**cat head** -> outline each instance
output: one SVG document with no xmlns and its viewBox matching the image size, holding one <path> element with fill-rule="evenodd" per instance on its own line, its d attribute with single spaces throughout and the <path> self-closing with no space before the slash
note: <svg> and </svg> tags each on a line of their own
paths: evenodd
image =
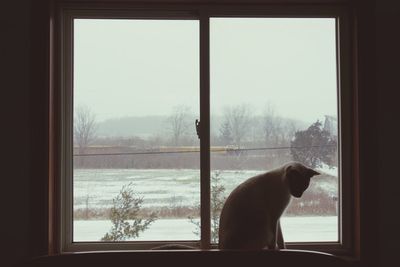
<svg viewBox="0 0 400 267">
<path fill-rule="evenodd" d="M 309 186 L 311 177 L 316 176 L 314 175 L 319 175 L 320 173 L 312 169 L 307 167 L 300 163 L 295 162 L 291 162 L 285 166 L 285 169 L 286 179 L 288 183 L 290 192 L 294 197 L 299 198 L 301 197 L 304 192 Z"/>
</svg>

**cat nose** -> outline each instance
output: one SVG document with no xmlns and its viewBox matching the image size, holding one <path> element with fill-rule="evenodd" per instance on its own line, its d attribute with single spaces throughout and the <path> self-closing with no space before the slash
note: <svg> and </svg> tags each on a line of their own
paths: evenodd
<svg viewBox="0 0 400 267">
<path fill-rule="evenodd" d="M 296 191 L 298 192 L 294 192 L 293 196 L 297 198 L 300 198 L 302 196 L 303 192 L 301 191 Z"/>
</svg>

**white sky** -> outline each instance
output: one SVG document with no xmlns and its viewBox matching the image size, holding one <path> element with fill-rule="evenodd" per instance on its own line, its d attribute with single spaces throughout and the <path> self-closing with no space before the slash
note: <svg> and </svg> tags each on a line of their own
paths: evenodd
<svg viewBox="0 0 400 267">
<path fill-rule="evenodd" d="M 335 20 L 324 18 L 313 19 L 285 18 L 216 18 L 210 21 L 211 108 L 213 114 L 220 114 L 226 106 L 245 104 L 251 105 L 254 113 L 263 113 L 267 104 L 273 104 L 276 114 L 311 122 L 325 115 L 336 115 L 337 104 L 336 73 Z M 131 116 L 168 115 L 172 112 L 174 106 L 188 105 L 195 114 L 199 109 L 199 23 L 195 20 L 97 20 L 79 19 L 74 22 L 74 105 L 88 105 L 100 120 L 115 117 Z"/>
</svg>

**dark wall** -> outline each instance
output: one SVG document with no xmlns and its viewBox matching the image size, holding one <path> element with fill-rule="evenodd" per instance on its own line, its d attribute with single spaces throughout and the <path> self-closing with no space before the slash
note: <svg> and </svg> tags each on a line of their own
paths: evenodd
<svg viewBox="0 0 400 267">
<path fill-rule="evenodd" d="M 0 265 L 5 266 L 28 256 L 29 252 L 28 241 L 30 219 L 29 214 L 30 182 L 29 163 L 33 156 L 30 149 L 29 98 L 30 86 L 29 82 L 30 68 L 30 5 L 29 1 L 22 1 L 5 1 L 0 4 L 0 64 L 1 112 L 0 130 L 1 136 L 1 153 L 2 163 L 1 167 L 0 200 L 1 209 L 0 230 L 1 253 Z"/>
<path fill-rule="evenodd" d="M 400 5 L 399 1 L 378 0 L 376 10 L 376 28 L 377 32 L 376 36 L 377 52 L 377 83 L 379 114 L 378 112 L 379 146 L 379 174 L 376 180 L 379 180 L 379 194 L 380 198 L 379 209 L 380 224 L 379 233 L 379 245 L 381 262 L 380 266 L 394 266 L 393 264 L 399 261 L 398 258 L 400 246 L 400 214 L 399 210 L 400 198 L 400 174 L 397 170 L 400 158 L 399 154 L 400 148 L 399 138 L 400 134 L 400 51 Z"/>
<path fill-rule="evenodd" d="M 2 155 L 6 160 L 2 166 L 1 181 L 1 212 L 0 229 L 2 246 L 0 262 L 1 266 L 7 266 L 33 256 L 46 253 L 46 182 L 46 89 L 45 79 L 46 71 L 46 37 L 42 14 L 46 14 L 44 1 L 15 0 L 1 2 L 0 29 L 0 49 L 1 127 Z M 357 9 L 360 13 L 360 37 L 358 45 L 360 50 L 360 110 L 361 149 L 362 200 L 366 200 L 369 206 L 363 206 L 362 218 L 363 246 L 370 266 L 378 265 L 378 254 L 380 262 L 379 266 L 390 266 L 398 253 L 400 236 L 400 222 L 398 212 L 400 177 L 397 170 L 399 145 L 397 140 L 400 136 L 398 129 L 400 109 L 396 94 L 400 89 L 399 83 L 400 71 L 399 39 L 400 25 L 398 21 L 400 17 L 400 9 L 391 0 L 379 0 L 376 5 L 374 1 L 356 1 Z"/>
</svg>

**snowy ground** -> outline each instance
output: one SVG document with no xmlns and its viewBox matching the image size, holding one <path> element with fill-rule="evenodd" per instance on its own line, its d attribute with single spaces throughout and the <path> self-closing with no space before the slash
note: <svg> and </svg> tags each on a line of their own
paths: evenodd
<svg viewBox="0 0 400 267">
<path fill-rule="evenodd" d="M 189 206 L 198 206 L 200 199 L 200 174 L 199 170 L 187 169 L 75 169 L 74 174 L 74 209 L 97 208 L 111 207 L 113 198 L 117 195 L 123 186 L 132 183 L 136 192 L 140 196 L 144 198 L 143 207 L 149 207 L 153 206 L 164 207 Z M 220 184 L 224 186 L 226 195 L 230 193 L 238 184 L 247 179 L 262 172 L 258 170 L 248 170 L 232 171 L 227 170 L 219 172 Z M 321 182 L 317 179 L 310 181 L 333 196 L 337 194 L 338 184 L 334 183 Z M 337 169 L 322 168 L 319 170 L 337 177 Z M 215 171 L 210 174 L 215 176 Z"/>
<path fill-rule="evenodd" d="M 199 170 L 170 169 L 166 170 L 112 169 L 76 169 L 74 173 L 74 209 L 97 208 L 111 207 L 113 199 L 125 184 L 133 183 L 135 191 L 144 198 L 143 207 L 155 206 L 169 208 L 183 206 L 195 206 L 199 205 L 200 191 Z M 306 242 L 315 241 L 338 241 L 338 220 L 336 216 L 330 217 L 288 217 L 282 218 L 283 230 L 286 241 L 291 242 L 302 241 Z M 193 233 L 196 227 L 186 219 L 158 219 L 144 232 L 140 236 L 137 240 L 195 240 L 199 238 Z M 111 222 L 107 220 L 75 220 L 74 225 L 74 241 L 98 241 L 111 229 Z M 220 173 L 221 184 L 225 186 L 227 194 L 242 181 L 261 172 L 254 170 L 242 170 L 240 171 L 224 171 Z M 321 182 L 316 179 L 313 183 L 327 192 L 335 195 L 338 187 L 336 182 Z M 324 168 L 320 170 L 337 177 L 337 170 Z"/>
<path fill-rule="evenodd" d="M 338 218 L 335 216 L 327 217 L 285 217 L 281 219 L 285 242 L 311 242 L 338 241 Z M 192 232 L 197 228 L 186 219 L 159 219 L 152 224 L 149 229 L 142 233 L 136 240 L 146 241 L 163 240 L 198 240 L 198 237 Z M 109 220 L 78 220 L 74 222 L 74 242 L 91 241 L 99 241 L 103 235 L 111 229 L 111 223 Z"/>
</svg>

